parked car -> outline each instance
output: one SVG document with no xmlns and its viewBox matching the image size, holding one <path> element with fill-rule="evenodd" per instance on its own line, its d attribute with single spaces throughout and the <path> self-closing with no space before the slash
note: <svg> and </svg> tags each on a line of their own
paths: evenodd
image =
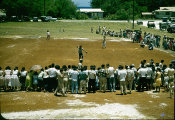
<svg viewBox="0 0 175 120">
<path fill-rule="evenodd" d="M 33 17 L 33 22 L 38 22 L 38 17 Z"/>
<path fill-rule="evenodd" d="M 50 21 L 49 17 L 43 16 L 41 16 L 42 23 L 43 22 L 50 22 Z"/>
<path fill-rule="evenodd" d="M 175 24 L 170 24 L 167 29 L 168 32 L 171 33 L 175 33 Z"/>
<path fill-rule="evenodd" d="M 175 20 L 175 17 L 171 17 L 170 16 L 169 21 Z"/>
<path fill-rule="evenodd" d="M 155 24 L 154 21 L 148 21 L 147 25 L 149 29 L 150 28 L 152 27 L 155 28 Z"/>
<path fill-rule="evenodd" d="M 29 22 L 30 20 L 31 19 L 27 16 L 24 16 L 23 19 L 24 22 Z"/>
<path fill-rule="evenodd" d="M 170 17 L 170 22 L 173 24 L 175 24 L 175 17 Z"/>
<path fill-rule="evenodd" d="M 166 22 L 160 22 L 159 25 L 159 29 L 162 30 L 166 30 L 168 27 L 168 23 Z"/>
<path fill-rule="evenodd" d="M 49 20 L 51 21 L 57 21 L 57 18 L 53 18 L 51 19 Z"/>
<path fill-rule="evenodd" d="M 0 16 L 0 22 L 5 22 L 6 20 L 6 16 Z"/>
<path fill-rule="evenodd" d="M 10 19 L 11 22 L 18 22 L 19 21 L 17 16 L 11 16 Z"/>
<path fill-rule="evenodd" d="M 162 17 L 162 22 L 168 22 L 168 17 Z"/>
<path fill-rule="evenodd" d="M 143 22 L 140 20 L 138 20 L 137 23 L 137 25 L 143 25 Z"/>
</svg>

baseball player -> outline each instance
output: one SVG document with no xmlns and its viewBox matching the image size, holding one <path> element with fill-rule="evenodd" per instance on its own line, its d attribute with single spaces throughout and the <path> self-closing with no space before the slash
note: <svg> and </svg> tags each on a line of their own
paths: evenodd
<svg viewBox="0 0 175 120">
<path fill-rule="evenodd" d="M 79 60 L 82 59 L 83 61 L 83 52 L 84 50 L 87 54 L 87 50 L 86 52 L 82 47 L 82 45 L 78 46 L 77 45 L 79 56 Z"/>
</svg>

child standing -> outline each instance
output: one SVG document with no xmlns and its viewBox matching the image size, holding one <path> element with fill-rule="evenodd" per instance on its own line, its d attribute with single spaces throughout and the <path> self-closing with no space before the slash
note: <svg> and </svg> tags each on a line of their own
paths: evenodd
<svg viewBox="0 0 175 120">
<path fill-rule="evenodd" d="M 50 33 L 48 29 L 47 32 L 47 36 L 46 40 L 49 40 L 50 38 Z"/>
</svg>

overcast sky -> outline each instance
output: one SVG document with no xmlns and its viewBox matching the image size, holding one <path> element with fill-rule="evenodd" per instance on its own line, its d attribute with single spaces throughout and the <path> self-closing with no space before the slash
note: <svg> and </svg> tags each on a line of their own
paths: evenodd
<svg viewBox="0 0 175 120">
<path fill-rule="evenodd" d="M 90 1 L 92 0 L 71 0 L 79 7 L 90 7 Z"/>
</svg>

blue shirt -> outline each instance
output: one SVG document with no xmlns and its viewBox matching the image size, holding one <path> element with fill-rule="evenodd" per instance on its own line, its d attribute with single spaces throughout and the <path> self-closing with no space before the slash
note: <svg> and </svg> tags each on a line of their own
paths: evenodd
<svg viewBox="0 0 175 120">
<path fill-rule="evenodd" d="M 79 75 L 78 71 L 73 70 L 71 73 L 71 77 L 73 81 L 77 81 L 78 79 L 78 75 Z"/>
</svg>

